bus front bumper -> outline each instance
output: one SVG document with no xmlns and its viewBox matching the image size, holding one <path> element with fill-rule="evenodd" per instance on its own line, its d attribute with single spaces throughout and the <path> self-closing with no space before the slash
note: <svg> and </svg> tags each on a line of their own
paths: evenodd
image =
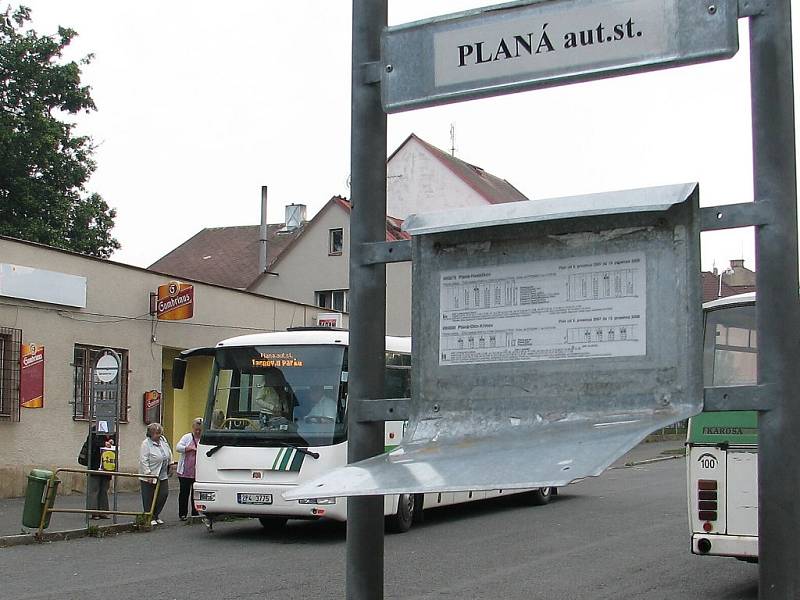
<svg viewBox="0 0 800 600">
<path fill-rule="evenodd" d="M 751 558 L 758 558 L 758 536 L 743 536 L 712 534 L 704 534 L 696 533 L 692 535 L 692 553 L 698 555 L 723 556 L 750 559 Z"/>
<path fill-rule="evenodd" d="M 221 483 L 208 483 L 194 482 L 193 501 L 197 510 L 203 515 L 233 515 L 257 517 L 270 516 L 304 519 L 328 518 L 340 521 L 346 521 L 346 500 L 340 497 L 332 500 L 324 499 L 303 503 L 297 500 L 283 500 L 283 494 L 295 486 L 288 485 L 258 485 Z"/>
</svg>

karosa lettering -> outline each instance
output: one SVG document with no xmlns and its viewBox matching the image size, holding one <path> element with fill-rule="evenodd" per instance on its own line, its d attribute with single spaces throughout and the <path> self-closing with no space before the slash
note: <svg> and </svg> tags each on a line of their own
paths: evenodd
<svg viewBox="0 0 800 600">
<path fill-rule="evenodd" d="M 547 30 L 549 23 L 543 23 L 541 33 L 529 32 L 515 35 L 509 38 L 501 37 L 496 46 L 485 41 L 476 41 L 458 46 L 458 67 L 462 67 L 504 60 L 509 60 L 554 51 L 555 47 Z M 609 43 L 643 36 L 641 31 L 636 31 L 634 19 L 630 18 L 625 22 L 609 26 L 599 23 L 595 28 L 569 32 L 563 35 L 563 48 L 568 49 Z"/>
<path fill-rule="evenodd" d="M 743 435 L 743 429 L 739 427 L 703 427 L 703 433 L 709 435 Z"/>
</svg>

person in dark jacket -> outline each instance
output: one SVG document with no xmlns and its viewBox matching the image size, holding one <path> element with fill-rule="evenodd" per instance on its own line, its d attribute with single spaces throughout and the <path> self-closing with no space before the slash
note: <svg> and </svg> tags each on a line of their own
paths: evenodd
<svg viewBox="0 0 800 600">
<path fill-rule="evenodd" d="M 87 510 L 109 511 L 108 492 L 111 480 L 111 475 L 103 475 L 89 474 L 87 484 Z M 114 445 L 114 438 L 110 435 L 101 433 L 97 434 L 94 425 L 87 438 L 86 443 L 88 451 L 88 469 L 93 470 L 101 470 L 101 450 L 108 445 Z M 94 520 L 111 518 L 107 514 L 95 513 L 90 518 Z"/>
</svg>

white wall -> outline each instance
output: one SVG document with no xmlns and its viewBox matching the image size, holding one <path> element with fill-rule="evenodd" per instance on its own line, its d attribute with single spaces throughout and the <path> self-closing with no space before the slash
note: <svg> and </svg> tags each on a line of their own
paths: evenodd
<svg viewBox="0 0 800 600">
<path fill-rule="evenodd" d="M 254 292 L 310 304 L 315 303 L 315 291 L 322 290 L 347 289 L 349 268 L 349 213 L 339 205 L 333 203 L 322 210 L 284 253 L 270 270 L 278 274 L 264 276 L 256 286 L 250 289 Z M 340 255 L 329 255 L 329 231 L 338 228 L 344 229 L 343 250 Z"/>
<path fill-rule="evenodd" d="M 349 289 L 349 235 L 350 213 L 340 206 L 335 204 L 322 212 L 310 223 L 302 234 L 274 266 L 272 270 L 278 272 L 277 276 L 266 276 L 251 290 L 256 293 L 308 303 L 314 303 L 316 290 Z M 398 263 L 387 265 L 387 314 L 386 323 L 387 335 L 410 336 L 411 310 L 411 263 Z M 343 253 L 337 256 L 328 256 L 329 230 L 342 227 L 344 234 Z"/>
<path fill-rule="evenodd" d="M 436 211 L 474 206 L 485 206 L 487 201 L 452 172 L 447 167 L 416 139 L 412 138 L 405 146 L 401 147 L 387 164 L 387 213 L 391 216 L 405 220 L 410 214 Z"/>
</svg>

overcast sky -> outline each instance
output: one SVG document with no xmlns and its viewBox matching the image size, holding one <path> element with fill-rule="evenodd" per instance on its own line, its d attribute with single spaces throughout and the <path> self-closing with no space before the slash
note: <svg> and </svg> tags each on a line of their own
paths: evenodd
<svg viewBox="0 0 800 600">
<path fill-rule="evenodd" d="M 282 222 L 284 204 L 307 203 L 310 217 L 335 193 L 349 197 L 350 4 L 347 0 L 235 1 L 26 0 L 39 33 L 52 33 L 59 24 L 79 31 L 69 58 L 92 52 L 96 57 L 82 77 L 91 86 L 99 111 L 79 120 L 82 130 L 96 140 L 98 169 L 88 186 L 118 211 L 114 234 L 123 246 L 112 259 L 145 267 L 205 227 L 258 223 L 261 185 L 269 185 L 269 222 Z M 700 181 L 702 206 L 752 200 L 749 76 L 746 25 L 740 21 L 740 53 L 727 61 L 463 103 L 389 116 L 389 154 L 412 132 L 440 148 L 450 149 L 450 124 L 455 124 L 456 155 L 509 181 L 532 199 L 692 181 Z M 753 267 L 753 236 L 749 230 L 703 235 L 703 268 L 725 267 L 729 258 L 743 258 Z M 389 0 L 391 25 L 490 4 L 485 0 Z"/>
</svg>

